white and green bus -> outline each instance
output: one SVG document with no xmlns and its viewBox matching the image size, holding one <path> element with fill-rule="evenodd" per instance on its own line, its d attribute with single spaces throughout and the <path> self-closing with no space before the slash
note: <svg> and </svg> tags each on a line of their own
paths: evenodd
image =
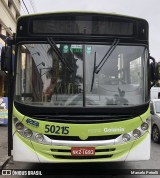
<svg viewBox="0 0 160 178">
<path fill-rule="evenodd" d="M 156 82 L 156 64 L 154 58 L 150 57 L 148 39 L 148 25 L 147 21 L 143 19 L 119 15 L 98 13 L 68 12 L 60 12 L 62 13 L 39 14 L 20 17 L 17 22 L 17 30 L 13 38 L 8 39 L 6 47 L 2 51 L 2 69 L 8 70 L 9 76 L 9 117 L 8 124 L 9 155 L 13 155 L 13 160 L 23 162 L 61 163 L 68 162 L 100 162 L 121 161 L 148 160 L 150 157 L 150 120 L 149 95 L 151 86 Z M 11 55 L 14 47 L 15 55 Z"/>
</svg>

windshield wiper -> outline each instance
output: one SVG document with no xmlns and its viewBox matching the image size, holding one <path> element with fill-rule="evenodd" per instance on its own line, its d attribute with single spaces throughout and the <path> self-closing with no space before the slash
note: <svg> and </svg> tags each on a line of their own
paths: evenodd
<svg viewBox="0 0 160 178">
<path fill-rule="evenodd" d="M 118 44 L 120 40 L 119 39 L 115 39 L 111 46 L 102 59 L 99 63 L 95 68 L 95 72 L 97 75 L 105 63 L 112 53 Z"/>
<path fill-rule="evenodd" d="M 54 50 L 56 54 L 57 54 L 61 61 L 67 68 L 72 74 L 74 71 L 73 69 L 68 62 L 62 53 L 61 53 L 53 39 L 48 37 L 47 39 L 49 43 Z"/>
<path fill-rule="evenodd" d="M 96 61 L 96 53 L 95 51 L 94 59 L 94 63 L 93 70 L 92 79 L 91 88 L 91 92 L 92 92 L 94 81 L 95 75 Z"/>
<path fill-rule="evenodd" d="M 108 51 L 106 53 L 97 66 L 96 65 L 96 51 L 95 53 L 94 60 L 94 64 L 92 77 L 91 90 L 90 91 L 92 92 L 94 82 L 95 74 L 96 73 L 97 75 L 107 60 L 114 50 L 118 44 L 119 43 L 119 39 L 115 39 Z"/>
</svg>

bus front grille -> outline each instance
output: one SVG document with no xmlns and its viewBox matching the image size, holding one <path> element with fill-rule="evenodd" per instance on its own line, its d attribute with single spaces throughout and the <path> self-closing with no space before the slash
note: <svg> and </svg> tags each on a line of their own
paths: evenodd
<svg viewBox="0 0 160 178">
<path fill-rule="evenodd" d="M 52 140 L 57 140 L 72 141 L 82 141 L 78 136 L 65 136 L 51 135 L 44 135 L 46 136 Z M 115 139 L 121 135 L 119 134 L 115 134 L 117 135 L 112 135 L 98 136 L 89 136 L 86 140 L 82 140 L 85 141 L 95 141 L 106 140 L 110 140 Z"/>
</svg>

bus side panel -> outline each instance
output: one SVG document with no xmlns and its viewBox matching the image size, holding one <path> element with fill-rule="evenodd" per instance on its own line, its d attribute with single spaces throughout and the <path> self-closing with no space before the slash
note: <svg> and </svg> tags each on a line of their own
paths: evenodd
<svg viewBox="0 0 160 178">
<path fill-rule="evenodd" d="M 152 134 L 148 133 L 145 139 L 139 144 L 132 149 L 129 153 L 127 157 L 126 161 L 131 161 L 144 160 L 148 160 L 150 159 L 150 155 L 151 141 L 151 135 Z"/>
<path fill-rule="evenodd" d="M 38 163 L 39 161 L 37 156 L 35 152 L 36 151 L 32 151 L 29 147 L 27 147 L 25 143 L 21 142 L 23 141 L 19 139 L 16 133 L 15 135 L 14 133 L 13 138 L 13 159 L 14 161 L 29 162 L 36 162 Z M 32 146 L 31 142 L 29 146 L 32 147 Z"/>
</svg>

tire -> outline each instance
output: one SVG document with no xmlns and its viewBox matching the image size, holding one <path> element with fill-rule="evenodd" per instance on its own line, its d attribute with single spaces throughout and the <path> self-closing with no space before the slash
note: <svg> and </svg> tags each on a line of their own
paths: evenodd
<svg viewBox="0 0 160 178">
<path fill-rule="evenodd" d="M 152 128 L 152 140 L 156 143 L 160 143 L 160 131 L 158 127 L 156 126 L 158 125 L 154 125 Z"/>
</svg>

